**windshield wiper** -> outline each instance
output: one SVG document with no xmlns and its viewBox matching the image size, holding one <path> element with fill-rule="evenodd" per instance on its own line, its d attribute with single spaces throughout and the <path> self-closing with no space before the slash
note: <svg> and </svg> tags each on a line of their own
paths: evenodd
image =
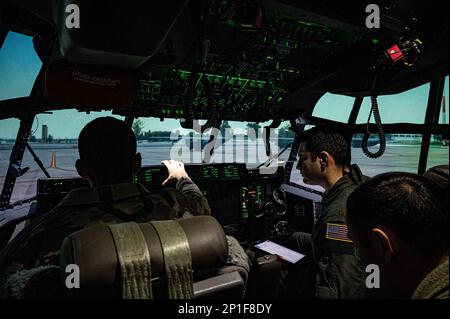
<svg viewBox="0 0 450 319">
<path fill-rule="evenodd" d="M 20 124 L 15 143 L 12 149 L 8 169 L 5 178 L 2 191 L 0 197 L 0 211 L 6 210 L 11 207 L 10 200 L 13 190 L 15 185 L 16 179 L 20 174 L 24 174 L 27 170 L 22 170 L 21 167 L 23 156 L 28 139 L 35 116 L 35 114 L 32 114 L 22 118 L 21 117 Z"/>
<path fill-rule="evenodd" d="M 39 157 L 37 156 L 27 141 L 25 144 L 26 147 L 30 152 L 34 160 L 41 169 L 46 176 L 47 178 L 51 178 L 51 177 L 46 169 L 43 164 Z"/>
<path fill-rule="evenodd" d="M 33 196 L 29 198 L 21 200 L 19 200 L 11 204 L 11 208 L 13 208 L 17 206 L 19 206 L 35 201 L 37 198 L 36 194 L 35 196 Z"/>
<path fill-rule="evenodd" d="M 289 142 L 287 146 L 280 151 L 277 155 L 273 157 L 269 157 L 266 161 L 257 166 L 257 168 L 259 168 L 263 166 L 269 166 L 271 162 L 275 159 L 279 158 L 290 146 L 291 148 L 292 142 Z"/>
</svg>

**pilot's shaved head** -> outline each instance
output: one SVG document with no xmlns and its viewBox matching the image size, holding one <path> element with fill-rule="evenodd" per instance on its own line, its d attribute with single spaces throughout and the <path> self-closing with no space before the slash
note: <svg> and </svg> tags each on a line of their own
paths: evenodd
<svg viewBox="0 0 450 319">
<path fill-rule="evenodd" d="M 78 146 L 80 158 L 89 176 L 92 181 L 101 181 L 100 184 L 110 184 L 122 182 L 128 182 L 132 180 L 133 162 L 136 156 L 137 146 L 136 139 L 132 130 L 124 121 L 111 117 L 102 117 L 94 120 L 87 124 L 80 133 L 78 142 Z"/>
</svg>

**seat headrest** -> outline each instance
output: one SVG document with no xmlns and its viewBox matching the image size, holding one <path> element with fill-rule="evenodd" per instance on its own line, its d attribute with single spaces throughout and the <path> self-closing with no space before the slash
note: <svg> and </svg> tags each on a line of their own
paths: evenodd
<svg viewBox="0 0 450 319">
<path fill-rule="evenodd" d="M 61 246 L 60 259 L 61 274 L 64 278 L 68 275 L 65 271 L 68 264 L 75 264 L 79 267 L 80 275 L 80 288 L 67 290 L 70 296 L 88 298 L 120 298 L 121 292 L 120 266 L 112 234 L 108 226 L 96 226 L 73 233 L 66 238 Z M 196 272 L 203 273 L 214 271 L 225 264 L 228 254 L 228 248 L 226 236 L 221 226 L 216 219 L 210 216 L 197 216 L 189 218 L 171 221 L 174 223 L 178 222 L 185 232 L 191 253 L 192 261 L 192 268 L 195 276 Z M 139 226 L 144 236 L 151 258 L 151 268 L 152 278 L 165 276 L 163 252 L 160 239 L 152 223 L 140 223 Z"/>
</svg>

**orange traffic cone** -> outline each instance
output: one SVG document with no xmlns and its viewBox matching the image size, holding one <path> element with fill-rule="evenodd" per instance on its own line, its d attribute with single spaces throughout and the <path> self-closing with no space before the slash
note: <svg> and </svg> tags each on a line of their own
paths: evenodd
<svg viewBox="0 0 450 319">
<path fill-rule="evenodd" d="M 56 153 L 54 152 L 52 152 L 50 167 L 51 168 L 57 168 L 56 161 Z"/>
</svg>

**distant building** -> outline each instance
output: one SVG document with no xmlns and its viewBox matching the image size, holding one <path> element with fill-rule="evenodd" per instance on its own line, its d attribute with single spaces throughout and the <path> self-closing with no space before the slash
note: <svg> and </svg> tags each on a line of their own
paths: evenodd
<svg viewBox="0 0 450 319">
<path fill-rule="evenodd" d="M 420 134 L 390 134 L 390 143 L 407 144 L 421 144 L 422 142 L 422 135 Z"/>
<path fill-rule="evenodd" d="M 358 148 L 362 146 L 362 142 L 364 134 L 354 134 L 354 135 L 351 141 L 351 146 L 354 147 Z M 371 147 L 372 146 L 378 145 L 380 142 L 379 137 L 377 134 L 374 134 L 370 135 L 367 142 L 367 146 Z M 387 140 L 389 140 L 388 135 L 386 135 Z"/>
<path fill-rule="evenodd" d="M 42 125 L 42 135 L 41 142 L 43 143 L 47 143 L 48 141 L 48 126 L 46 125 Z"/>
</svg>

